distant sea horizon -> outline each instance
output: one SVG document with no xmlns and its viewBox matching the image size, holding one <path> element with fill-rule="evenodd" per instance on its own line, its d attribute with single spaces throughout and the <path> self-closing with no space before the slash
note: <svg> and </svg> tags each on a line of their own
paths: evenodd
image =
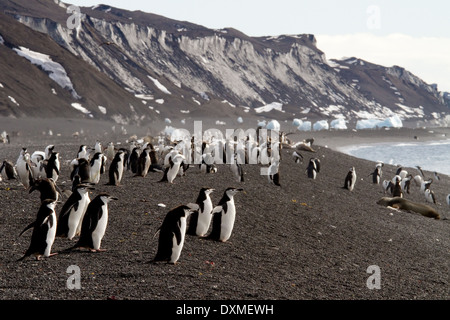
<svg viewBox="0 0 450 320">
<path fill-rule="evenodd" d="M 424 170 L 443 174 L 450 175 L 450 139 L 445 140 L 440 140 L 423 142 L 387 143 L 388 142 L 359 145 L 351 145 L 339 148 L 340 152 L 359 158 L 376 162 L 383 162 L 384 164 L 399 165 L 403 167 L 414 168 L 419 166 Z"/>
</svg>

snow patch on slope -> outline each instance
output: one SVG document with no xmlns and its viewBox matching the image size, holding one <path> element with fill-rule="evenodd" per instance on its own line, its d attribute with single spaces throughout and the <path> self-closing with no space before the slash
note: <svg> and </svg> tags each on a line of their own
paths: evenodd
<svg viewBox="0 0 450 320">
<path fill-rule="evenodd" d="M 82 98 L 80 97 L 75 90 L 71 81 L 62 65 L 56 62 L 52 61 L 49 55 L 44 54 L 30 50 L 24 47 L 20 47 L 19 49 L 15 48 L 13 49 L 18 55 L 23 57 L 31 62 L 31 63 L 40 67 L 46 72 L 48 73 L 50 78 L 63 88 L 69 90 L 74 98 L 78 99 Z"/>
</svg>

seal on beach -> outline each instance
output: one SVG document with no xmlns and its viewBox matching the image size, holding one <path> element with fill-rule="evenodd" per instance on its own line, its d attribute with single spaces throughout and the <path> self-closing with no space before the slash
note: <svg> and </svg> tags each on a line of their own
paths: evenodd
<svg viewBox="0 0 450 320">
<path fill-rule="evenodd" d="M 120 150 L 116 152 L 115 156 L 114 156 L 109 168 L 109 180 L 108 185 L 118 186 L 120 183 L 122 179 L 125 165 L 125 152 L 122 150 Z"/>
<path fill-rule="evenodd" d="M 200 237 L 204 237 L 209 229 L 212 216 L 211 211 L 212 213 L 213 205 L 210 195 L 215 189 L 209 188 L 201 188 L 197 198 L 196 203 L 199 207 L 199 209 L 191 214 L 188 228 L 187 233 L 191 235 L 195 235 Z"/>
<path fill-rule="evenodd" d="M 181 254 L 182 249 L 184 245 L 188 217 L 194 210 L 198 210 L 198 206 L 193 204 L 189 204 L 187 205 L 181 205 L 169 211 L 164 219 L 162 224 L 158 230 L 159 234 L 158 247 L 157 252 L 154 258 L 151 262 L 154 263 L 160 261 L 166 261 L 174 265 L 178 260 Z"/>
<path fill-rule="evenodd" d="M 413 202 L 404 198 L 396 197 L 383 197 L 377 201 L 377 204 L 402 210 L 415 212 L 420 214 L 424 216 L 436 219 L 440 219 L 439 213 L 433 208 L 427 205 L 419 203 Z"/>
<path fill-rule="evenodd" d="M 102 239 L 105 233 L 108 221 L 109 210 L 108 209 L 108 203 L 112 200 L 117 200 L 119 199 L 106 193 L 100 193 L 89 203 L 82 221 L 80 237 L 76 244 L 72 247 L 68 249 L 69 251 L 78 248 L 88 248 L 91 252 L 106 251 L 100 248 Z"/>
<path fill-rule="evenodd" d="M 207 238 L 210 239 L 223 242 L 227 241 L 230 237 L 234 226 L 236 214 L 236 210 L 234 200 L 234 196 L 239 192 L 243 191 L 243 188 L 238 188 L 230 187 L 225 190 L 223 195 L 217 206 L 215 206 L 211 213 L 213 214 L 212 229 L 210 233 Z"/>
<path fill-rule="evenodd" d="M 346 176 L 344 184 L 344 188 L 350 190 L 348 191 L 353 191 L 356 181 L 357 176 L 356 175 L 356 171 L 354 167 L 351 167 L 349 171 Z"/>
<path fill-rule="evenodd" d="M 55 210 L 56 202 L 50 199 L 42 201 L 35 221 L 26 227 L 19 235 L 19 237 L 26 231 L 33 227 L 33 231 L 29 247 L 22 258 L 21 258 L 16 261 L 21 261 L 31 255 L 35 255 L 38 261 L 42 256 L 49 257 L 57 253 L 51 253 L 51 249 L 54 243 L 57 225 Z"/>
<path fill-rule="evenodd" d="M 56 234 L 57 237 L 66 237 L 71 241 L 75 236 L 80 234 L 81 228 L 81 224 L 85 213 L 90 202 L 89 194 L 88 191 L 95 189 L 88 184 L 78 184 L 73 192 L 66 201 L 63 206 L 59 214 L 58 220 L 58 224 Z"/>
</svg>

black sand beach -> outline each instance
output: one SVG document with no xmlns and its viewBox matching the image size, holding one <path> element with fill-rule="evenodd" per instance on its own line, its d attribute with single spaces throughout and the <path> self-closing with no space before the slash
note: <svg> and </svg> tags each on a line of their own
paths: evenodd
<svg viewBox="0 0 450 320">
<path fill-rule="evenodd" d="M 103 175 L 100 182 L 91 193 L 91 199 L 100 192 L 107 192 L 120 199 L 111 203 L 109 220 L 102 246 L 107 251 L 98 253 L 80 252 L 63 253 L 38 261 L 31 257 L 21 262 L 16 262 L 28 247 L 32 231 L 18 237 L 23 228 L 33 221 L 39 207 L 39 192 L 28 193 L 17 181 L 0 181 L 0 300 L 236 300 L 448 300 L 450 296 L 449 270 L 450 252 L 450 210 L 444 199 L 450 192 L 450 177 L 445 176 L 431 185 L 439 202 L 434 206 L 442 216 L 438 221 L 415 213 L 399 211 L 377 205 L 377 200 L 385 195 L 380 185 L 373 184 L 369 176 L 376 164 L 335 151 L 345 145 L 381 141 L 403 141 L 414 138 L 434 140 L 443 139 L 448 129 L 428 129 L 405 129 L 295 133 L 288 136 L 294 143 L 314 135 L 314 153 L 303 151 L 304 162 L 296 164 L 291 159 L 292 149 L 282 149 L 281 187 L 269 184 L 266 176 L 260 176 L 260 165 L 245 165 L 245 182 L 237 183 L 226 165 L 219 165 L 216 174 L 204 174 L 196 167 L 190 167 L 185 177 L 176 177 L 174 184 L 160 183 L 161 173 L 151 173 L 145 178 L 134 177 L 127 170 L 120 186 L 106 186 L 107 175 Z M 200 189 L 205 186 L 217 189 L 211 196 L 216 205 L 228 186 L 241 186 L 245 191 L 236 196 L 237 218 L 230 241 L 223 243 L 200 239 L 188 235 L 178 264 L 150 263 L 156 252 L 158 238 L 154 236 L 169 209 L 195 200 Z M 43 124 L 17 130 L 17 120 L 2 119 L 3 127 L 11 136 L 11 144 L 0 144 L 1 158 L 15 162 L 22 147 L 27 147 L 30 153 L 52 143 L 60 154 L 62 169 L 57 185 L 63 190 L 70 189 L 70 163 L 82 143 L 93 147 L 97 138 L 106 146 L 111 140 L 118 146 L 129 147 L 127 142 L 135 133 L 139 139 L 151 131 L 148 127 L 138 128 L 85 121 L 61 121 L 58 125 Z M 315 181 L 307 178 L 305 171 L 310 156 L 321 159 L 321 170 Z M 372 273 L 366 272 L 371 265 L 380 268 L 380 289 L 368 289 L 367 282 Z M 354 192 L 342 188 L 346 174 L 353 165 L 358 176 Z M 71 290 L 68 286 L 71 265 L 79 267 L 81 288 Z M 73 241 L 56 238 L 52 252 L 59 252 L 73 245 Z M 410 194 L 405 195 L 406 199 L 426 203 L 418 187 L 413 184 Z M 382 179 L 391 179 L 397 170 L 394 166 L 384 165 Z M 68 196 L 64 194 L 56 208 L 57 214 Z M 405 168 L 413 174 L 417 174 L 416 168 Z M 161 130 L 166 124 L 160 124 L 154 131 Z"/>
</svg>

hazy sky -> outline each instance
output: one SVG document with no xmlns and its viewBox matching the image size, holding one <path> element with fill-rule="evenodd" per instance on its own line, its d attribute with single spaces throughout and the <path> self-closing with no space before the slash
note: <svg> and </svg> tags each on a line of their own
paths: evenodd
<svg viewBox="0 0 450 320">
<path fill-rule="evenodd" d="M 398 65 L 404 67 L 428 83 L 437 83 L 440 91 L 450 91 L 450 1 L 438 0 L 419 1 L 415 0 L 318 0 L 314 1 L 284 0 L 159 0 L 73 0 L 64 2 L 81 6 L 93 6 L 99 3 L 130 10 L 139 10 L 165 16 L 173 19 L 192 22 L 210 28 L 219 28 L 232 27 L 241 31 L 250 36 L 273 36 L 283 34 L 299 34 L 308 33 L 316 35 L 318 48 L 325 52 L 328 59 L 355 56 L 374 63 L 386 66 Z"/>
</svg>

